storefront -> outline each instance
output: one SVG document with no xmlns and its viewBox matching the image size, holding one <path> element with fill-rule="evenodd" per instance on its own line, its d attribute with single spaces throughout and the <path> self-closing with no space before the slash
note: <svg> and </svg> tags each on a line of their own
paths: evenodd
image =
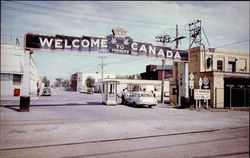
<svg viewBox="0 0 250 158">
<path fill-rule="evenodd" d="M 233 51 L 221 49 L 212 49 L 200 47 L 196 47 L 189 50 L 190 54 L 190 61 L 188 66 L 189 76 L 189 82 L 185 83 L 183 76 L 184 68 L 184 63 L 174 63 L 173 72 L 173 78 L 174 80 L 170 86 L 170 102 L 175 105 L 181 104 L 181 97 L 183 97 L 183 91 L 187 89 L 183 88 L 188 84 L 189 97 L 187 100 L 190 104 L 194 104 L 193 99 L 193 93 L 194 89 L 199 89 L 199 79 L 207 78 L 209 83 L 210 97 L 209 106 L 213 108 L 247 107 L 249 107 L 249 96 L 250 84 L 249 61 L 249 52 Z M 193 89 L 190 83 L 190 77 L 191 73 L 194 75 L 193 80 Z"/>
</svg>

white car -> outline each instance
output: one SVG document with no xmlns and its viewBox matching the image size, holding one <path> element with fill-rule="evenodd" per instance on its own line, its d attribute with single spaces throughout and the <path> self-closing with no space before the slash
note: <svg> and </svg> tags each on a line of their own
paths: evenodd
<svg viewBox="0 0 250 158">
<path fill-rule="evenodd" d="M 50 88 L 46 87 L 43 89 L 42 96 L 51 96 L 52 93 Z"/>
<path fill-rule="evenodd" d="M 153 93 L 149 92 L 133 92 L 128 95 L 125 95 L 125 100 L 127 104 L 130 104 L 134 106 L 146 106 L 150 107 L 158 105 L 157 104 L 157 100 L 154 96 Z"/>
</svg>

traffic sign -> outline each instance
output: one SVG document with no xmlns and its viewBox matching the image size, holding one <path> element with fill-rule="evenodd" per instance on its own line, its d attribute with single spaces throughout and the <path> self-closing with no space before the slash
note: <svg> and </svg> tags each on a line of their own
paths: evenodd
<svg viewBox="0 0 250 158">
<path fill-rule="evenodd" d="M 199 87 L 201 90 L 202 82 L 202 78 L 199 78 Z"/>
<path fill-rule="evenodd" d="M 190 80 L 193 80 L 194 78 L 194 76 L 192 72 L 191 72 L 189 76 Z"/>
<path fill-rule="evenodd" d="M 195 89 L 194 92 L 194 99 L 199 100 L 206 100 L 210 99 L 210 90 L 200 89 Z"/>
<path fill-rule="evenodd" d="M 189 80 L 189 87 L 190 89 L 194 89 L 194 80 Z"/>
</svg>

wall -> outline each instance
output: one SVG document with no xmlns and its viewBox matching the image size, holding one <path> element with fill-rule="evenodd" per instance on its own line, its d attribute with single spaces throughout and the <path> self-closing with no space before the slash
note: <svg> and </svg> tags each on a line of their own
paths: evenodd
<svg viewBox="0 0 250 158">
<path fill-rule="evenodd" d="M 15 46 L 7 44 L 1 44 L 1 96 L 5 96 L 3 97 L 9 96 L 13 96 L 14 92 L 14 89 L 17 88 L 21 89 L 21 95 L 25 95 L 27 93 L 24 93 L 22 85 L 23 80 L 24 68 L 24 52 L 23 48 L 19 46 Z M 13 84 L 13 74 L 17 74 L 22 76 L 21 79 L 21 84 Z"/>
<path fill-rule="evenodd" d="M 231 77 L 244 77 L 249 76 L 249 52 L 233 51 L 221 49 L 211 49 L 202 47 L 197 47 L 189 49 L 190 54 L 189 65 L 189 74 L 192 72 L 194 75 L 194 88 L 197 89 L 199 88 L 198 83 L 199 78 L 207 77 L 210 81 L 211 98 L 210 103 L 212 107 L 217 108 L 224 108 L 224 77 L 229 75 Z M 184 93 L 183 77 L 184 69 L 184 63 L 178 63 L 174 62 L 173 71 L 173 83 L 170 87 L 170 102 L 175 105 L 176 105 L 179 100 L 180 103 L 180 97 L 178 99 L 176 94 L 173 94 L 173 89 L 179 87 L 180 96 Z M 228 61 L 236 61 L 236 72 L 229 72 L 228 69 L 229 66 Z M 222 67 L 222 71 L 217 70 L 217 63 L 218 59 L 223 61 Z M 210 64 L 206 63 L 208 58 L 211 58 L 213 62 L 211 66 L 207 67 Z M 176 64 L 178 65 L 176 68 Z"/>
<path fill-rule="evenodd" d="M 200 47 L 196 47 L 189 50 L 190 54 L 189 67 L 189 74 L 192 72 L 194 75 L 194 88 L 197 89 L 199 88 L 198 83 L 199 78 L 207 77 L 210 81 L 210 85 L 211 95 L 210 105 L 215 108 L 224 108 L 224 76 L 231 77 L 245 77 L 249 76 L 249 52 L 233 51 L 221 49 L 212 49 Z M 173 77 L 174 82 L 177 78 L 178 82 L 177 85 L 171 85 L 171 89 L 178 86 L 180 87 L 180 91 L 184 89 L 182 81 L 183 79 L 183 75 L 184 71 L 183 67 L 183 63 L 178 63 L 178 69 L 174 65 L 173 72 L 174 76 Z M 228 65 L 229 60 L 236 61 L 236 72 L 228 72 L 229 63 Z M 222 71 L 217 70 L 217 63 L 218 59 L 223 61 L 222 67 Z M 170 100 L 173 104 L 177 103 L 176 95 L 171 94 Z M 211 66 L 207 67 L 210 64 L 206 63 L 208 58 L 211 58 L 213 62 Z M 178 70 L 178 76 L 176 75 Z"/>
<path fill-rule="evenodd" d="M 37 87 L 38 89 L 37 84 L 39 84 L 40 83 L 39 78 L 37 67 L 33 58 L 32 59 L 32 54 L 30 57 L 30 64 L 29 79 L 30 83 L 29 84 L 29 94 L 33 95 L 37 93 Z"/>
<path fill-rule="evenodd" d="M 38 80 L 38 74 L 36 66 L 33 60 L 30 56 L 30 51 L 24 51 L 23 47 L 21 46 L 14 45 L 10 44 L 5 44 L 1 43 L 1 97 L 13 97 L 14 93 L 14 89 L 17 88 L 21 90 L 20 96 L 21 95 L 27 95 L 35 93 L 36 89 L 36 81 L 34 80 Z M 19 75 L 21 75 L 21 82 L 22 83 L 18 84 L 13 83 L 13 76 L 14 74 Z"/>
</svg>

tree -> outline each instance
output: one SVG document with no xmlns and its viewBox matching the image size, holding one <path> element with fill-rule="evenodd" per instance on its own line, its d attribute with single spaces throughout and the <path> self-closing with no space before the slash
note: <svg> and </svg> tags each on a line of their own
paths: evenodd
<svg viewBox="0 0 250 158">
<path fill-rule="evenodd" d="M 85 81 L 86 86 L 89 88 L 93 88 L 94 87 L 95 79 L 90 76 L 89 75 Z"/>
<path fill-rule="evenodd" d="M 45 87 L 49 87 L 50 86 L 50 82 L 47 78 L 45 75 L 42 79 L 42 84 L 43 82 Z"/>
<path fill-rule="evenodd" d="M 62 82 L 62 86 L 65 88 L 71 87 L 70 86 L 70 81 L 67 79 L 66 79 Z"/>
</svg>

